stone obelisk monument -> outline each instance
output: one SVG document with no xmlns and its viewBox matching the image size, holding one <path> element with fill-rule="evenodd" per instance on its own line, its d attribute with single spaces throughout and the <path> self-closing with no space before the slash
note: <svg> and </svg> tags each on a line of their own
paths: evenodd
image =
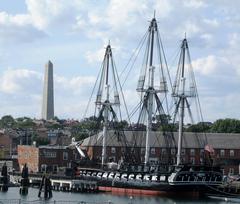
<svg viewBox="0 0 240 204">
<path fill-rule="evenodd" d="M 48 61 L 48 62 L 45 66 L 44 84 L 43 94 L 42 109 L 42 119 L 47 120 L 53 119 L 54 117 L 54 94 L 53 77 L 53 65 L 51 61 Z"/>
</svg>

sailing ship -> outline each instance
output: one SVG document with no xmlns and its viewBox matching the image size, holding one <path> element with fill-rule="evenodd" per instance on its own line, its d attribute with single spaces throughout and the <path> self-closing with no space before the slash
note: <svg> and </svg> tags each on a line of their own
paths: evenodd
<svg viewBox="0 0 240 204">
<path fill-rule="evenodd" d="M 139 126 L 145 129 L 144 131 L 122 131 L 114 126 L 119 121 L 117 112 L 120 106 L 120 95 L 122 95 L 122 86 L 116 70 L 110 43 L 107 45 L 100 75 L 100 79 L 95 103 L 98 114 L 98 120 L 101 121 L 102 128 L 102 132 L 86 139 L 78 147 L 80 154 L 85 157 L 81 148 L 89 145 L 89 142 L 94 141 L 101 145 L 101 157 L 99 151 L 99 157 L 101 161 L 99 168 L 85 168 L 82 165 L 79 169 L 79 179 L 93 180 L 97 182 L 100 190 L 122 193 L 155 194 L 167 193 L 171 192 L 178 193 L 202 193 L 221 184 L 223 175 L 219 167 L 215 167 L 210 163 L 204 163 L 200 165 L 186 164 L 182 159 L 183 130 L 185 114 L 185 109 L 187 109 L 190 116 L 192 116 L 189 99 L 197 97 L 197 91 L 194 76 L 191 65 L 188 44 L 186 37 L 181 41 L 180 54 L 176 78 L 172 88 L 172 96 L 174 100 L 175 108 L 173 116 L 173 122 L 179 115 L 178 128 L 178 135 L 171 130 L 172 126 L 168 117 L 169 111 L 169 107 L 164 104 L 168 92 L 167 79 L 169 75 L 167 68 L 166 61 L 156 19 L 154 17 L 151 21 L 147 32 L 144 37 L 147 43 L 146 50 L 144 56 L 145 61 L 138 82 L 137 91 L 140 93 L 141 101 L 139 105 L 140 109 L 138 120 Z M 164 138 L 165 144 L 170 148 L 176 147 L 177 152 L 176 159 L 169 156 L 165 158 L 165 162 L 154 164 L 150 161 L 150 155 L 151 141 L 154 135 Z M 117 163 L 106 161 L 107 155 L 107 146 L 110 145 L 109 139 L 110 135 L 117 137 L 119 143 L 126 147 L 122 152 L 123 154 L 122 160 Z M 142 164 L 133 159 L 134 153 L 131 148 L 127 148 L 133 140 L 128 138 L 134 138 L 144 143 L 145 149 L 144 161 Z M 158 122 L 162 127 L 162 132 L 158 134 L 153 131 L 155 127 L 156 112 L 158 117 Z M 186 66 L 190 65 L 189 81 L 186 74 Z M 145 142 L 139 136 L 139 132 L 143 135 Z M 174 143 L 177 139 L 177 147 Z M 158 52 L 153 51 L 157 48 Z M 160 80 L 156 80 L 158 76 Z"/>
</svg>

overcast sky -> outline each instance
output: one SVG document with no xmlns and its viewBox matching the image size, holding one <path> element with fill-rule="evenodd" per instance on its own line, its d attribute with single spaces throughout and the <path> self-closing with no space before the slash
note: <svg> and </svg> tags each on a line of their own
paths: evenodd
<svg viewBox="0 0 240 204">
<path fill-rule="evenodd" d="M 147 0 L 69 0 L 0 0 L 0 115 L 12 114 L 14 117 L 27 116 L 39 118 L 41 114 L 41 103 L 43 84 L 44 65 L 49 59 L 54 63 L 55 107 L 55 115 L 61 118 L 70 118 L 81 119 L 83 114 L 102 61 L 104 48 L 110 38 L 117 68 L 120 72 L 126 64 L 133 50 L 138 45 L 139 41 L 144 34 L 153 15 L 153 11 L 156 10 L 156 18 L 159 24 L 159 28 L 168 61 L 170 65 L 175 51 L 186 31 L 189 42 L 190 50 L 204 116 L 204 120 L 213 121 L 219 118 L 240 118 L 240 0 L 159 0 L 155 1 Z M 138 101 L 138 97 L 132 97 L 135 93 L 137 81 L 125 89 L 125 94 L 130 107 Z"/>
</svg>

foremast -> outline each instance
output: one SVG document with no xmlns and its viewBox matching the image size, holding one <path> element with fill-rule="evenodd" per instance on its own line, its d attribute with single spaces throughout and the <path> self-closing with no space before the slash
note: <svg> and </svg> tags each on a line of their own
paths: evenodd
<svg viewBox="0 0 240 204">
<path fill-rule="evenodd" d="M 146 136 L 146 142 L 145 153 L 145 157 L 144 161 L 146 165 L 149 161 L 149 157 L 150 147 L 149 141 L 151 136 L 152 126 L 152 121 L 153 103 L 153 94 L 157 92 L 154 89 L 154 71 L 155 67 L 153 65 L 153 50 L 154 36 L 155 32 L 157 29 L 156 19 L 154 17 L 151 22 L 151 24 L 149 28 L 151 42 L 150 47 L 150 51 L 149 70 L 149 79 L 148 90 L 149 94 L 148 107 L 149 108 L 147 117 Z"/>
<path fill-rule="evenodd" d="M 103 167 L 106 162 L 107 153 L 106 155 L 107 142 L 107 138 L 108 134 L 110 117 L 114 120 L 116 121 L 117 119 L 113 106 L 119 106 L 120 104 L 119 96 L 118 92 L 117 83 L 117 74 L 115 69 L 112 54 L 112 50 L 110 44 L 110 42 L 106 48 L 106 49 L 102 66 L 100 80 L 97 95 L 96 101 L 95 103 L 99 110 L 99 114 L 98 118 L 102 119 L 103 121 L 103 129 L 102 144 L 102 148 L 101 163 Z M 114 97 L 110 98 L 110 91 L 111 91 L 114 90 Z M 110 80 L 110 73 L 112 74 L 111 81 Z"/>
</svg>

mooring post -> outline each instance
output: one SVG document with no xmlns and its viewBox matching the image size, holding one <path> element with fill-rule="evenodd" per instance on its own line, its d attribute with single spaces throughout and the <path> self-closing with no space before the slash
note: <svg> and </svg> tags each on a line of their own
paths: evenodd
<svg viewBox="0 0 240 204">
<path fill-rule="evenodd" d="M 20 192 L 19 190 L 20 195 L 26 195 L 28 194 L 29 180 L 28 168 L 26 162 L 22 170 L 22 176 L 20 188 Z"/>
<path fill-rule="evenodd" d="M 39 189 L 38 197 L 41 197 L 42 188 L 44 183 L 45 175 L 43 175 L 42 178 Z"/>
<path fill-rule="evenodd" d="M 44 175 L 43 175 L 39 190 L 38 197 L 41 197 L 41 193 L 43 190 L 44 194 L 44 198 L 47 199 L 51 198 L 52 196 L 52 190 L 51 181 L 49 177 L 50 176 Z"/>
<path fill-rule="evenodd" d="M 2 167 L 0 181 L 0 190 L 3 192 L 7 192 L 8 190 L 8 172 L 6 163 L 6 161 Z"/>
</svg>

